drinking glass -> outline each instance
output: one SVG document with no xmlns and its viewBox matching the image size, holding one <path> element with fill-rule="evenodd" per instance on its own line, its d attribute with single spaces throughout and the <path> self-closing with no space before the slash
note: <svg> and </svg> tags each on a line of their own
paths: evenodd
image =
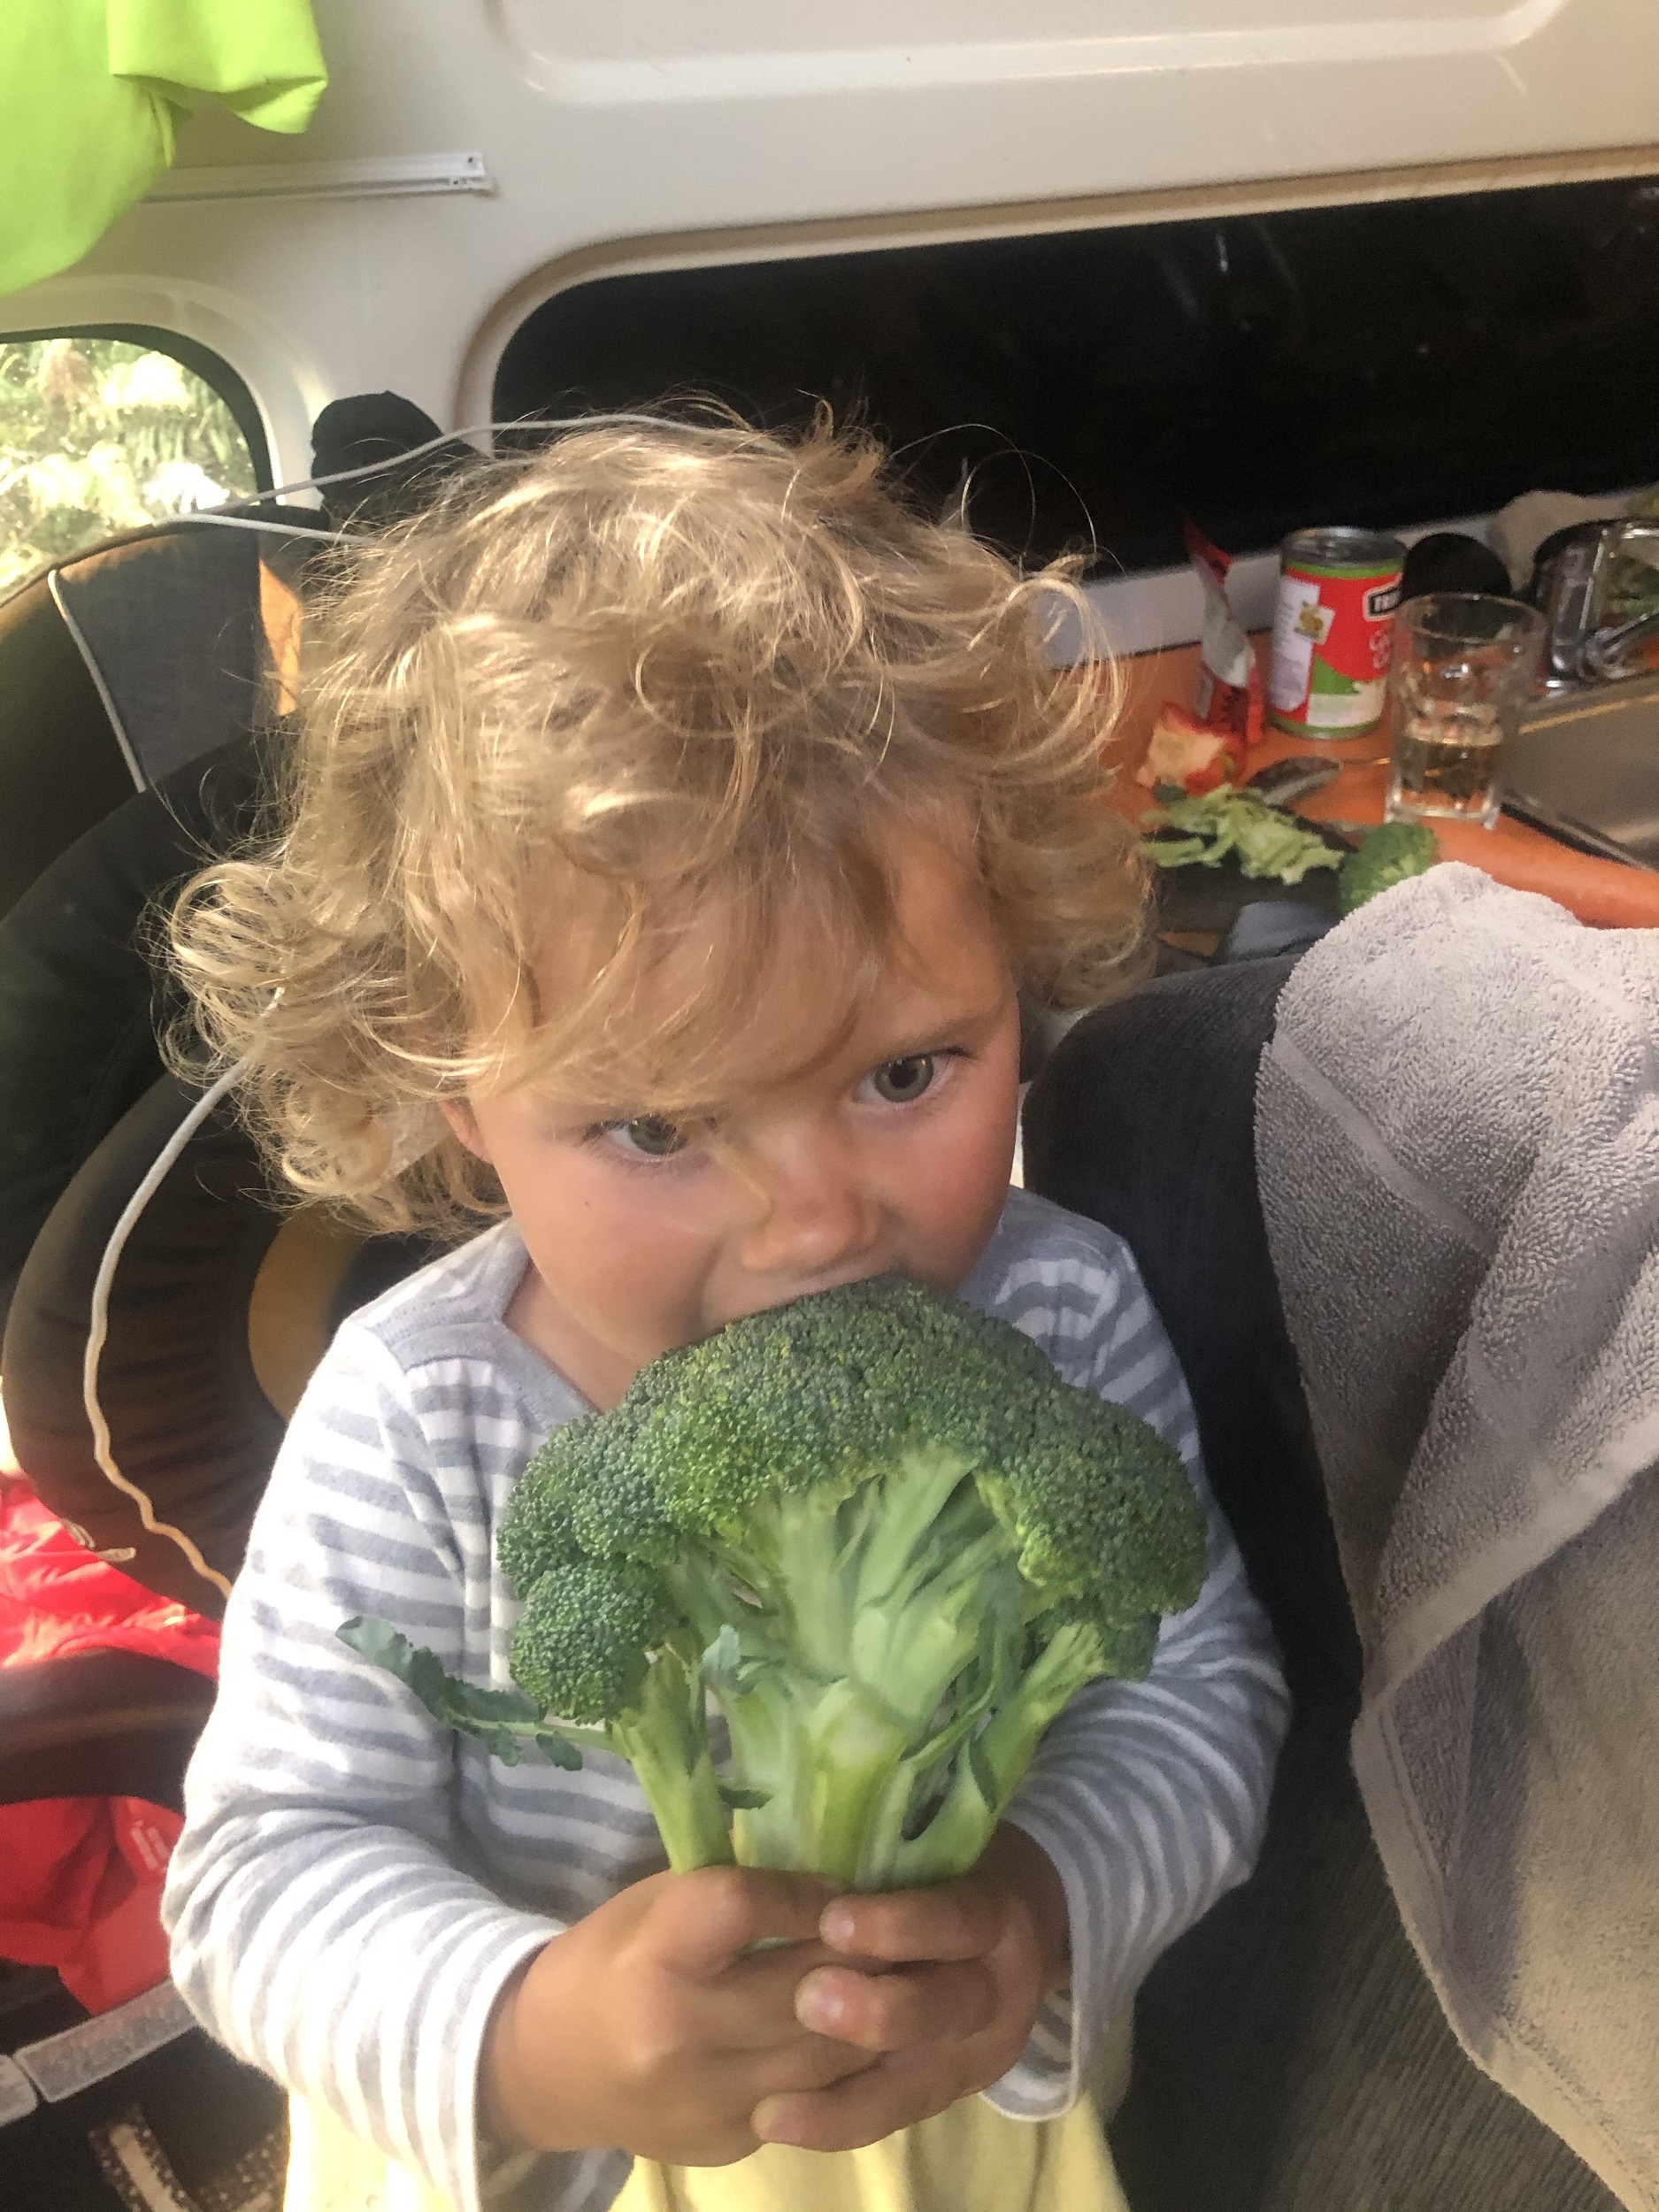
<svg viewBox="0 0 1659 2212">
<path fill-rule="evenodd" d="M 1390 687 L 1392 718 L 1386 819 L 1414 821 L 1468 820 L 1490 827 L 1498 820 L 1501 801 L 1498 777 L 1505 743 L 1512 738 L 1534 684 L 1546 624 L 1538 610 L 1508 598 L 1472 592 L 1417 595 L 1403 603 L 1394 615 Z"/>
</svg>

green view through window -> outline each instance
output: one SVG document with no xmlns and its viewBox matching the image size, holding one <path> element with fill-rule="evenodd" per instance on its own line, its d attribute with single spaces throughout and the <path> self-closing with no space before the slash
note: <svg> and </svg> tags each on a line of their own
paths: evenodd
<svg viewBox="0 0 1659 2212">
<path fill-rule="evenodd" d="M 255 455 L 245 422 L 250 405 L 234 405 L 200 373 L 139 335 L 133 340 L 75 333 L 0 341 L 0 595 L 41 568 L 104 538 L 257 491 L 265 458 L 261 437 Z"/>
</svg>

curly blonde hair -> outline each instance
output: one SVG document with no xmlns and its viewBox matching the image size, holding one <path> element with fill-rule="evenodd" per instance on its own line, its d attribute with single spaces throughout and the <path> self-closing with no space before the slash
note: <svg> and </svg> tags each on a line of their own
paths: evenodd
<svg viewBox="0 0 1659 2212">
<path fill-rule="evenodd" d="M 837 982 L 871 972 L 892 929 L 890 886 L 878 841 L 895 819 L 967 826 L 989 909 L 1022 987 L 1044 1004 L 1073 1009 L 1110 996 L 1142 945 L 1145 887 L 1130 827 L 1105 800 L 1114 685 L 1049 665 L 1041 633 L 1056 597 L 1079 597 L 1071 564 L 1024 578 L 987 545 L 911 511 L 871 436 L 835 431 L 826 416 L 794 442 L 730 421 L 584 427 L 535 455 L 480 463 L 414 519 L 360 544 L 305 613 L 297 740 L 283 763 L 271 836 L 196 876 L 172 911 L 172 955 L 218 1071 L 245 1060 L 237 1091 L 247 1120 L 296 1191 L 349 1207 L 376 1227 L 465 1232 L 503 1206 L 491 1173 L 449 1133 L 437 1101 L 531 1079 L 600 1082 L 626 1066 L 636 1110 L 668 1113 L 713 1089 L 775 944 L 777 916 L 803 902 Z M 682 1004 L 639 1034 L 641 988 L 690 919 L 718 912 L 719 955 Z M 583 986 L 549 1005 L 537 985 L 563 935 L 596 948 Z"/>
</svg>

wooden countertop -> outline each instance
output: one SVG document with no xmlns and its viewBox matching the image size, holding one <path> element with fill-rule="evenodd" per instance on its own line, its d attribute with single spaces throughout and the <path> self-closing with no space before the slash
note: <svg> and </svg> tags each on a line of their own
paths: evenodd
<svg viewBox="0 0 1659 2212">
<path fill-rule="evenodd" d="M 1434 824 L 1444 859 L 1471 863 L 1508 886 L 1548 895 L 1593 926 L 1619 927 L 1659 926 L 1659 873 L 1581 853 L 1505 815 L 1493 829 L 1465 823 Z M 1195 644 L 1126 658 L 1119 664 L 1126 680 L 1124 707 L 1110 749 L 1121 772 L 1113 797 L 1122 811 L 1136 820 L 1153 801 L 1133 776 L 1145 752 L 1159 704 L 1167 698 L 1192 705 L 1199 649 Z M 1265 741 L 1249 753 L 1248 774 L 1292 753 L 1327 755 L 1346 764 L 1340 774 L 1296 810 L 1311 818 L 1352 823 L 1379 823 L 1383 818 L 1387 739 L 1386 719 L 1379 729 L 1358 739 L 1331 741 L 1292 737 L 1270 727 Z M 1254 640 L 1265 679 L 1271 635 L 1263 633 Z"/>
</svg>

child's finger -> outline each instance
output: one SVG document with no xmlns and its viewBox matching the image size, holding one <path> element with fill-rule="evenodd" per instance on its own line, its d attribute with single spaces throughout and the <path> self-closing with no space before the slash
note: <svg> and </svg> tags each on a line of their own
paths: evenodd
<svg viewBox="0 0 1659 2212">
<path fill-rule="evenodd" d="M 749 2118 L 757 2103 L 772 2096 L 807 2100 L 875 2062 L 869 2055 L 816 2037 L 800 2035 L 793 2043 L 759 2054 L 731 2055 L 696 2067 L 693 2072 L 648 2085 L 621 2085 L 621 2123 L 630 2150 L 672 2164 L 719 2164 L 745 2156 L 757 2147 Z"/>
<path fill-rule="evenodd" d="M 815 1939 L 826 1901 L 834 1894 L 832 1886 L 813 1876 L 775 1870 L 718 1867 L 667 1878 L 651 1905 L 648 1937 L 661 1965 L 692 1978 L 718 1972 L 732 1963 L 750 1945 L 770 1942 L 797 1942 Z"/>
<path fill-rule="evenodd" d="M 1003 1930 L 1004 1912 L 1001 1901 L 985 1886 L 970 1878 L 926 1889 L 874 1894 L 843 1893 L 824 1907 L 818 1928 L 825 1944 L 845 1955 L 887 1962 L 964 1960 L 982 1956 L 995 1947 Z"/>
<path fill-rule="evenodd" d="M 976 1962 L 916 1963 L 898 1971 L 872 1975 L 832 1965 L 817 1968 L 802 1978 L 793 1999 L 795 2018 L 807 2029 L 872 2053 L 909 2049 L 948 2036 L 960 2039 L 990 2027 L 996 2014 L 999 1995 L 992 1977 Z"/>
<path fill-rule="evenodd" d="M 803 2035 L 761 2054 L 749 2053 L 721 2061 L 713 2078 L 731 2085 L 731 2101 L 741 2101 L 745 2092 L 749 2105 L 770 2095 L 817 2095 L 880 2063 L 879 2058 L 846 2044 L 814 2036 Z"/>
<path fill-rule="evenodd" d="M 919 2074 L 913 2064 L 880 2061 L 827 2088 L 801 2093 L 788 2092 L 763 2098 L 754 2108 L 749 2123 L 759 2140 L 790 2144 L 818 2152 L 861 2148 L 941 2110 L 984 2085 L 972 2078 L 964 2047 L 941 2046 L 939 2062 Z"/>
<path fill-rule="evenodd" d="M 795 2009 L 796 1991 L 803 1975 L 826 1963 L 828 1955 L 814 1941 L 768 1949 L 733 1960 L 726 1970 L 716 1975 L 678 1976 L 666 1987 L 661 2012 L 681 2022 L 686 2037 L 710 2050 L 750 2054 L 810 2039 L 815 2033 L 802 2023 Z"/>
<path fill-rule="evenodd" d="M 716 2108 L 747 2112 L 767 2090 L 820 2088 L 871 2062 L 869 2052 L 806 2029 L 794 2015 L 794 1992 L 800 1972 L 790 1950 L 733 1962 L 725 1972 L 705 1976 L 652 1970 L 632 1993 L 632 2001 L 611 2004 L 603 2029 L 613 2079 L 624 2085 L 629 2100 L 654 2102 L 675 2083 L 695 2078 L 707 2084 Z M 821 1946 L 806 1947 L 816 1961 L 824 1959 Z"/>
</svg>

